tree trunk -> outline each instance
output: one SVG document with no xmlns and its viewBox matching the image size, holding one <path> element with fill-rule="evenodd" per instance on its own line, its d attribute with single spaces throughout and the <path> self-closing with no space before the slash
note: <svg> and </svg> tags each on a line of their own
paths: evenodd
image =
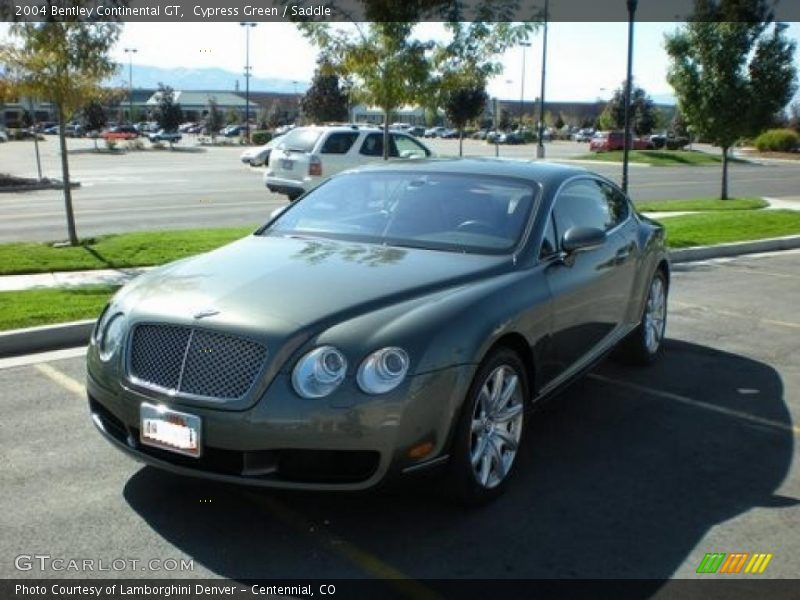
<svg viewBox="0 0 800 600">
<path fill-rule="evenodd" d="M 722 172 L 721 193 L 720 197 L 723 201 L 728 199 L 728 155 L 729 147 L 725 146 L 726 147 L 722 147 Z"/>
<path fill-rule="evenodd" d="M 383 139 L 383 159 L 388 161 L 389 155 L 389 124 L 388 122 L 389 118 L 390 110 L 384 107 L 384 116 Z"/>
<path fill-rule="evenodd" d="M 459 157 L 463 157 L 463 129 L 459 129 Z"/>
<path fill-rule="evenodd" d="M 66 217 L 69 242 L 72 246 L 77 246 L 79 242 L 77 234 L 74 216 L 71 193 L 69 168 L 67 150 L 65 131 L 65 117 L 63 107 L 58 105 L 59 139 L 61 156 L 62 176 L 64 195 Z"/>
</svg>

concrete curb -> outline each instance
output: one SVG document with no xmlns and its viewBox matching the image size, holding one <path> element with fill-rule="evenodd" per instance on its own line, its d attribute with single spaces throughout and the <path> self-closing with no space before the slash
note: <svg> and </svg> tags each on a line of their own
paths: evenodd
<svg viewBox="0 0 800 600">
<path fill-rule="evenodd" d="M 73 347 L 87 344 L 96 320 L 84 320 L 73 322 L 12 330 L 0 333 L 0 358 Z"/>
<path fill-rule="evenodd" d="M 710 246 L 702 246 L 679 249 L 670 251 L 670 258 L 673 263 L 678 263 L 707 260 L 711 259 L 738 256 L 746 254 L 752 254 L 800 248 L 800 235 L 776 238 L 721 244 Z"/>
<path fill-rule="evenodd" d="M 29 354 L 87 345 L 96 320 L 84 320 L 80 321 L 0 332 L 0 358 Z M 800 235 L 761 240 L 679 249 L 670 252 L 670 259 L 675 264 L 735 256 L 800 248 Z"/>
</svg>

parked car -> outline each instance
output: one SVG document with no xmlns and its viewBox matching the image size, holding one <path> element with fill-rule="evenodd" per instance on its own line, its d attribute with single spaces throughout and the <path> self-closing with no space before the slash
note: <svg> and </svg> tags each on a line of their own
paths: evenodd
<svg viewBox="0 0 800 600">
<path fill-rule="evenodd" d="M 578 131 L 574 136 L 574 140 L 578 142 L 590 142 L 594 134 L 594 130 L 589 128 L 583 128 Z"/>
<path fill-rule="evenodd" d="M 247 149 L 241 154 L 240 159 L 244 163 L 254 167 L 268 164 L 269 159 L 272 149 L 281 143 L 281 142 L 285 136 L 276 136 L 264 145 L 257 147 Z"/>
<path fill-rule="evenodd" d="M 440 137 L 447 129 L 442 126 L 433 127 L 428 129 L 424 131 L 424 138 L 433 138 Z"/>
<path fill-rule="evenodd" d="M 425 128 L 418 126 L 410 126 L 405 132 L 415 137 L 420 137 L 424 136 Z"/>
<path fill-rule="evenodd" d="M 0 142 L 7 142 L 9 141 L 9 137 L 8 133 L 5 129 L 1 128 L 0 129 Z"/>
<path fill-rule="evenodd" d="M 630 362 L 649 364 L 660 355 L 665 329 L 670 272 L 662 226 L 638 215 L 626 195 L 609 180 L 585 170 L 551 164 L 512 161 L 450 160 L 413 162 L 355 169 L 336 176 L 275 216 L 253 234 L 220 249 L 148 271 L 120 290 L 103 310 L 91 336 L 86 356 L 88 405 L 93 424 L 107 441 L 133 458 L 172 474 L 268 488 L 360 490 L 374 487 L 386 479 L 439 470 L 441 482 L 463 503 L 480 504 L 496 498 L 511 483 L 519 447 L 542 443 L 527 436 L 529 421 L 549 417 L 531 411 L 615 349 Z M 569 457 L 580 471 L 581 456 Z"/>
<path fill-rule="evenodd" d="M 127 140 L 139 138 L 139 132 L 135 127 L 126 125 L 125 125 L 111 127 L 103 132 L 102 132 L 101 137 L 106 140 Z"/>
<path fill-rule="evenodd" d="M 170 132 L 162 129 L 154 133 L 149 134 L 148 137 L 149 141 L 153 143 L 160 142 L 169 142 L 170 144 L 179 142 L 182 138 L 182 136 L 179 132 L 175 131 Z"/>
<path fill-rule="evenodd" d="M 624 149 L 624 132 L 610 131 L 604 132 L 596 132 L 592 138 L 589 149 L 594 152 L 601 152 L 619 150 Z M 654 147 L 648 141 L 632 136 L 630 148 L 634 150 L 644 150 L 651 149 Z"/>
<path fill-rule="evenodd" d="M 443 139 L 459 139 L 459 130 L 450 128 L 442 132 L 439 136 Z"/>
<path fill-rule="evenodd" d="M 243 125 L 230 125 L 220 130 L 220 134 L 226 137 L 234 137 L 241 136 L 246 134 L 246 127 Z"/>
<path fill-rule="evenodd" d="M 82 137 L 85 133 L 82 125 L 75 123 L 70 123 L 65 126 L 65 137 Z"/>
<path fill-rule="evenodd" d="M 264 175 L 264 183 L 270 191 L 285 194 L 292 200 L 318 185 L 326 178 L 343 170 L 365 164 L 383 161 L 383 130 L 375 128 L 363 128 L 347 126 L 325 126 L 321 127 L 301 127 L 293 129 L 271 152 L 268 165 Z M 397 131 L 389 131 L 389 156 L 396 159 L 423 158 L 433 155 L 429 149 L 413 137 Z"/>
</svg>

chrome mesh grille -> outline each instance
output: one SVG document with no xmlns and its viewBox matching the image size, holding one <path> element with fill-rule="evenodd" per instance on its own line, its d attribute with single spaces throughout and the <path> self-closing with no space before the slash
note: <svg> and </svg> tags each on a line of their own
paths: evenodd
<svg viewBox="0 0 800 600">
<path fill-rule="evenodd" d="M 240 337 L 191 327 L 155 324 L 141 324 L 134 327 L 129 364 L 130 375 L 141 385 L 169 390 L 188 395 L 225 399 L 235 399 L 243 397 L 253 384 L 266 358 L 266 348 L 260 344 Z"/>
</svg>

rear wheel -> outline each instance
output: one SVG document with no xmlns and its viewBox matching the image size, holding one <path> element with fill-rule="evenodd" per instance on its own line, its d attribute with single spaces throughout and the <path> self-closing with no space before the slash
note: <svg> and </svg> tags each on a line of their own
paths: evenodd
<svg viewBox="0 0 800 600">
<path fill-rule="evenodd" d="M 528 397 L 528 385 L 526 371 L 517 354 L 509 349 L 501 347 L 492 351 L 481 364 L 467 396 L 457 428 L 452 450 L 450 469 L 450 490 L 459 501 L 471 505 L 483 504 L 495 498 L 501 494 L 513 472 L 516 457 L 522 442 L 523 434 L 525 401 Z"/>
<path fill-rule="evenodd" d="M 661 350 L 665 331 L 667 311 L 667 297 L 668 289 L 666 277 L 663 271 L 659 269 L 654 275 L 650 285 L 641 320 L 636 329 L 621 343 L 616 356 L 625 362 L 633 364 L 645 365 L 655 361 Z"/>
</svg>

